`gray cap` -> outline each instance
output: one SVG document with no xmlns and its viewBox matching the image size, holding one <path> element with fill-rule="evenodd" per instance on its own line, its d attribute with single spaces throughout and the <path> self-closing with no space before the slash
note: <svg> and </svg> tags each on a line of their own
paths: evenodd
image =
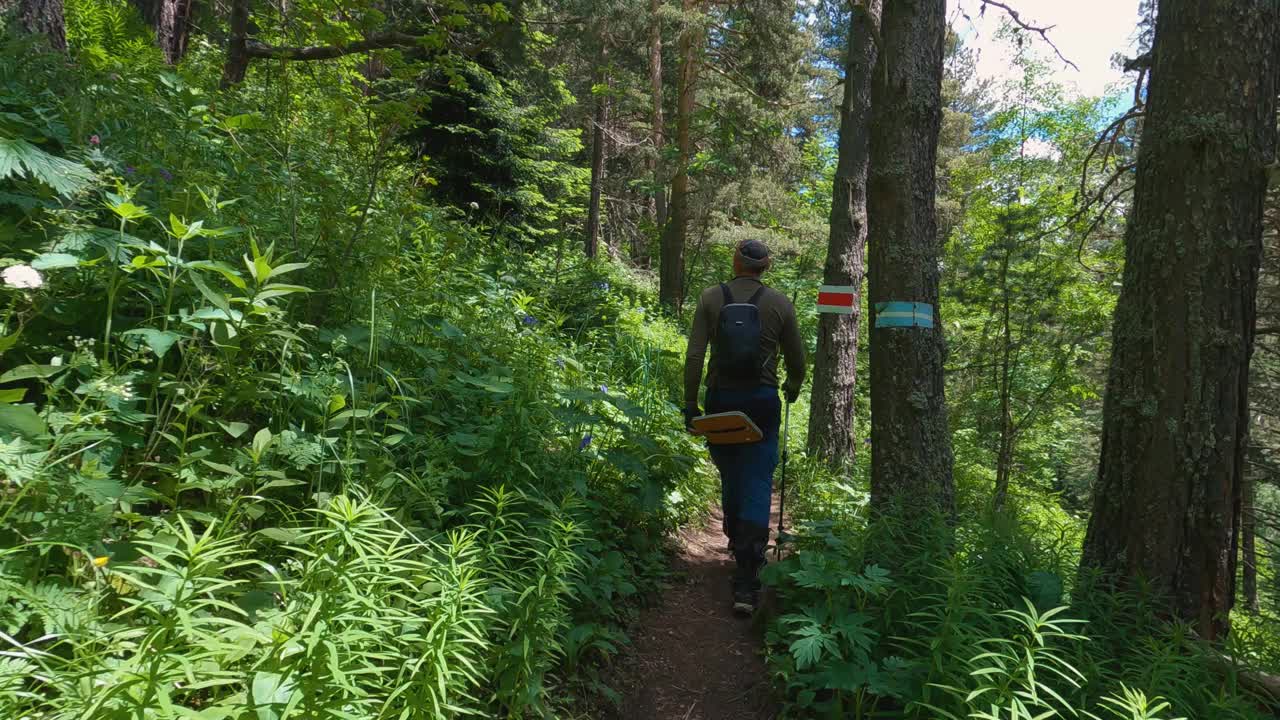
<svg viewBox="0 0 1280 720">
<path fill-rule="evenodd" d="M 755 270 L 761 270 L 768 267 L 770 260 L 770 253 L 766 244 L 758 240 L 745 240 L 737 246 L 736 255 L 744 268 Z"/>
</svg>

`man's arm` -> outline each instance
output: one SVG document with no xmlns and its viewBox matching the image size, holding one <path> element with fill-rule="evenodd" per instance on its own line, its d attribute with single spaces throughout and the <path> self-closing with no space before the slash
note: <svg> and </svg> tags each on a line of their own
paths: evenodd
<svg viewBox="0 0 1280 720">
<path fill-rule="evenodd" d="M 684 372 L 684 399 L 686 408 L 697 408 L 699 391 L 702 379 L 706 350 L 709 340 L 709 322 L 707 310 L 700 296 L 694 315 L 693 324 L 688 339 Z"/>
<path fill-rule="evenodd" d="M 800 334 L 794 307 L 788 302 L 785 307 L 780 341 L 786 368 L 786 380 L 784 386 L 784 392 L 788 403 L 793 402 L 797 399 L 805 378 L 806 364 L 803 340 Z"/>
</svg>

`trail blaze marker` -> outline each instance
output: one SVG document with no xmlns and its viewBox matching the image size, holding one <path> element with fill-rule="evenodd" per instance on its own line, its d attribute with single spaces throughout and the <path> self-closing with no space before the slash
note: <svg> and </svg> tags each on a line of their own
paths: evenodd
<svg viewBox="0 0 1280 720">
<path fill-rule="evenodd" d="M 911 327 L 934 328 L 934 313 L 932 304 L 913 302 L 891 301 L 876 304 L 875 327 Z"/>
<path fill-rule="evenodd" d="M 850 286 L 822 285 L 819 289 L 817 304 L 817 312 L 822 313 L 845 314 L 853 314 L 857 301 L 857 297 L 854 287 Z"/>
</svg>

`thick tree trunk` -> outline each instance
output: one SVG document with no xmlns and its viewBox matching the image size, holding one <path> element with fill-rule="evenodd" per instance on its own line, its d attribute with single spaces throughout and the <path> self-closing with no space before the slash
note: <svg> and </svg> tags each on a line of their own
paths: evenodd
<svg viewBox="0 0 1280 720">
<path fill-rule="evenodd" d="M 1247 381 L 1253 338 L 1265 170 L 1275 151 L 1276 36 L 1280 36 L 1280 9 L 1273 0 L 1162 0 L 1157 20 L 1146 120 L 1139 152 L 1133 210 L 1127 228 L 1123 285 L 1114 319 L 1112 356 L 1105 403 L 1101 461 L 1082 565 L 1099 570 L 1122 586 L 1141 576 L 1166 593 L 1173 615 L 1192 624 L 1204 640 L 1219 641 L 1229 629 L 1229 613 L 1233 602 L 1247 422 Z"/>
<path fill-rule="evenodd" d="M 881 23 L 881 46 L 873 80 L 868 198 L 869 285 L 872 319 L 871 333 L 872 505 L 880 511 L 907 508 L 921 518 L 930 511 L 949 516 L 954 512 L 951 444 L 946 413 L 943 374 L 945 347 L 939 312 L 939 242 L 936 232 L 935 198 L 936 149 L 941 117 L 941 88 L 945 26 L 945 0 L 897 0 L 885 3 Z M 923 302 L 932 307 L 932 327 L 876 327 L 879 302 Z"/>
<path fill-rule="evenodd" d="M 224 89 L 244 81 L 250 59 L 247 48 L 249 24 L 249 0 L 232 0 L 229 24 L 230 30 L 227 45 L 227 51 L 221 84 Z"/>
<path fill-rule="evenodd" d="M 65 24 L 62 0 L 0 0 L 0 12 L 8 12 L 16 7 L 16 18 L 21 27 L 27 32 L 46 36 L 51 46 L 56 49 L 66 50 Z"/>
<path fill-rule="evenodd" d="M 590 193 L 585 235 L 585 255 L 589 258 L 595 258 L 598 252 L 601 222 L 601 200 L 605 168 L 605 126 L 607 119 L 608 96 L 605 92 L 595 96 L 596 105 L 592 125 L 592 147 Z M 608 43 L 600 32 L 600 53 L 598 61 L 597 85 L 607 84 Z"/>
<path fill-rule="evenodd" d="M 169 64 L 177 64 L 185 54 L 189 38 L 194 0 L 134 0 L 144 19 L 154 31 L 157 43 Z"/>
<path fill-rule="evenodd" d="M 691 120 L 695 105 L 696 81 L 698 69 L 698 50 L 701 40 L 700 21 L 692 17 L 698 9 L 698 0 L 683 0 L 684 23 L 678 44 L 680 61 L 678 87 L 676 142 L 678 154 L 671 185 L 670 215 L 662 233 L 659 281 L 659 300 L 666 307 L 678 311 L 683 301 L 684 289 L 684 252 L 690 214 L 688 167 L 692 149 L 690 133 Z"/>
<path fill-rule="evenodd" d="M 655 190 L 653 209 L 655 226 L 660 229 L 664 228 L 667 220 L 667 203 L 665 183 L 663 182 L 661 157 L 664 145 L 663 91 L 662 80 L 662 44 L 660 12 L 663 0 L 651 0 L 651 19 L 649 45 L 649 72 L 652 107 L 651 116 L 651 138 L 655 153 L 651 168 Z"/>
<path fill-rule="evenodd" d="M 811 454 L 826 458 L 831 465 L 838 466 L 852 460 L 856 451 L 854 416 L 860 309 L 867 231 L 867 182 L 871 101 L 871 81 L 877 54 L 874 38 L 880 16 L 881 0 L 867 0 L 863 9 L 851 14 L 842 105 L 837 167 L 834 181 L 827 257 L 824 270 L 824 284 L 852 286 L 858 295 L 852 315 L 822 314 L 819 321 L 807 446 Z"/>
</svg>

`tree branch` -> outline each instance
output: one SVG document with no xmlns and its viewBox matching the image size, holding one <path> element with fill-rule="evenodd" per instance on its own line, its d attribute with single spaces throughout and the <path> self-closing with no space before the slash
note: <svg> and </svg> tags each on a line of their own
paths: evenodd
<svg viewBox="0 0 1280 720">
<path fill-rule="evenodd" d="M 1055 26 L 1041 27 L 1035 26 L 1021 19 L 1020 14 L 1007 4 L 993 0 L 981 0 L 981 12 L 985 12 L 987 6 L 992 6 L 1003 10 L 1016 25 L 1025 30 L 1036 33 L 1049 45 L 1063 62 L 1079 72 L 1079 68 L 1076 64 L 1065 57 L 1053 41 L 1049 39 L 1047 32 Z"/>
</svg>

